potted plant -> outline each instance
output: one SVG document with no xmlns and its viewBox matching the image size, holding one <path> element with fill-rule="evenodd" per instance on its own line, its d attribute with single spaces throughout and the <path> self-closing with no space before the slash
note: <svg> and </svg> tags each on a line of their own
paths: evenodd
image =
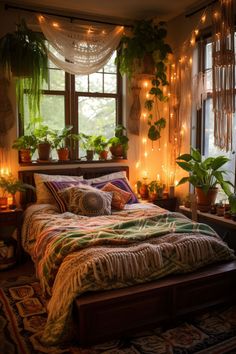
<svg viewBox="0 0 236 354">
<path fill-rule="evenodd" d="M 217 185 L 219 184 L 228 197 L 231 193 L 230 187 L 233 186 L 231 182 L 224 179 L 227 174 L 227 170 L 223 170 L 222 166 L 226 164 L 229 160 L 228 158 L 224 156 L 210 157 L 203 159 L 199 151 L 191 147 L 191 151 L 190 154 L 184 154 L 179 156 L 176 161 L 179 166 L 190 174 L 188 177 L 184 177 L 179 181 L 178 185 L 188 182 L 192 184 L 195 188 L 197 196 L 197 203 L 199 211 L 208 212 L 210 209 L 211 205 L 215 203 L 216 198 L 218 190 Z"/>
<path fill-rule="evenodd" d="M 154 141 L 159 139 L 161 129 L 165 128 L 166 122 L 165 118 L 159 116 L 159 110 L 156 108 L 157 115 L 154 116 L 154 105 L 158 106 L 158 101 L 164 102 L 168 100 L 168 97 L 163 94 L 162 87 L 168 85 L 167 76 L 166 74 L 168 57 L 172 52 L 171 48 L 165 41 L 167 34 L 164 21 L 157 24 L 155 24 L 153 20 L 142 20 L 136 22 L 133 28 L 130 36 L 123 36 L 118 49 L 116 62 L 117 62 L 121 75 L 127 74 L 128 78 L 139 75 L 148 74 L 152 81 L 152 86 L 149 92 L 149 97 L 145 102 L 145 108 L 149 111 L 148 120 L 149 129 L 148 132 L 148 136 L 150 140 Z"/>
<path fill-rule="evenodd" d="M 67 142 L 69 138 L 71 138 L 75 136 L 71 131 L 73 128 L 72 124 L 68 126 L 65 126 L 63 129 L 59 130 L 55 130 L 52 135 L 52 147 L 56 149 L 57 151 L 59 161 L 60 160 L 64 161 L 69 159 L 69 150 L 67 146 Z"/>
<path fill-rule="evenodd" d="M 149 198 L 152 201 L 154 201 L 158 199 L 158 198 L 162 198 L 163 192 L 163 185 L 161 185 L 159 181 L 153 180 L 148 184 Z"/>
<path fill-rule="evenodd" d="M 81 133 L 78 135 L 80 142 L 80 146 L 85 152 L 86 150 L 86 158 L 88 161 L 92 161 L 94 157 L 94 149 L 95 151 L 94 141 L 96 137 L 92 135 L 88 135 L 83 133 Z"/>
<path fill-rule="evenodd" d="M 112 155 L 112 158 L 116 159 L 123 158 L 127 158 L 127 154 L 128 146 L 129 139 L 126 134 L 126 129 L 122 124 L 121 126 L 120 124 L 116 126 L 115 131 L 115 136 L 110 139 L 109 140 L 110 147 L 110 151 Z"/>
<path fill-rule="evenodd" d="M 0 188 L 6 199 L 6 207 L 7 205 L 7 195 L 10 194 L 12 195 L 12 203 L 9 207 L 12 209 L 15 209 L 16 207 L 16 201 L 15 196 L 16 192 L 21 191 L 19 192 L 25 191 L 26 188 L 30 188 L 34 189 L 34 187 L 30 185 L 23 183 L 19 180 L 14 177 L 14 176 L 10 174 L 11 175 L 0 175 Z"/>
<path fill-rule="evenodd" d="M 99 156 L 99 160 L 107 160 L 108 152 L 109 140 L 108 142 L 107 138 L 101 135 L 98 135 L 94 140 L 94 150 Z"/>
<path fill-rule="evenodd" d="M 34 134 L 37 140 L 38 157 L 39 161 L 48 161 L 50 158 L 51 149 L 52 145 L 52 140 L 54 135 L 54 131 L 50 129 L 47 125 L 43 125 L 41 122 L 34 130 Z"/>
<path fill-rule="evenodd" d="M 48 79 L 48 61 L 47 50 L 43 36 L 39 33 L 33 31 L 28 28 L 24 20 L 23 20 L 17 25 L 17 29 L 12 33 L 8 33 L 0 39 L 0 65 L 2 70 L 7 73 L 8 77 L 12 76 L 17 77 L 16 85 L 19 104 L 19 112 L 23 114 L 23 98 L 25 90 L 27 90 L 29 107 L 31 113 L 36 113 L 39 109 L 42 83 Z"/>
<path fill-rule="evenodd" d="M 20 157 L 20 162 L 24 163 L 31 162 L 31 158 L 35 151 L 37 147 L 37 140 L 35 136 L 36 135 L 30 134 L 32 135 L 23 135 L 14 140 L 12 147 L 13 149 L 17 149 L 19 151 Z"/>
</svg>

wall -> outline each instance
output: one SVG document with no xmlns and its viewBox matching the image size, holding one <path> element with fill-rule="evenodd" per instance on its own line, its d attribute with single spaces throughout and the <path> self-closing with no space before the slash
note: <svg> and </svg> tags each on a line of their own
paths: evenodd
<svg viewBox="0 0 236 354">
<path fill-rule="evenodd" d="M 159 107 L 160 112 L 160 116 L 164 116 L 167 120 L 167 126 L 161 133 L 161 139 L 152 145 L 151 141 L 147 138 L 147 119 L 145 116 L 144 102 L 146 98 L 146 94 L 150 86 L 146 87 L 145 85 L 150 85 L 150 81 L 144 80 L 138 81 L 141 88 L 140 98 L 142 110 L 141 111 L 141 131 L 139 136 L 129 134 L 130 142 L 129 141 L 128 162 L 130 169 L 130 178 L 133 185 L 146 174 L 150 181 L 157 178 L 157 173 L 163 180 L 166 184 L 168 181 L 168 175 L 170 174 L 171 146 L 169 139 L 169 134 L 173 133 L 169 129 L 169 111 L 168 104 Z M 179 16 L 168 23 L 168 41 L 176 53 L 180 52 L 181 46 L 183 42 L 190 33 L 199 19 L 199 16 L 187 19 L 183 16 Z M 0 21 L 1 25 L 0 32 L 0 36 L 15 29 L 15 25 L 19 20 L 21 15 L 29 18 L 30 15 L 16 12 L 11 10 L 5 11 L 1 3 L 0 12 Z M 123 117 L 127 120 L 132 102 L 132 95 L 130 87 L 128 85 L 124 87 L 124 106 Z M 23 168 L 18 165 L 18 156 L 17 151 L 10 149 L 10 159 L 12 172 L 16 174 L 18 170 Z M 191 125 L 190 117 L 187 117 L 189 123 L 186 135 L 183 141 L 182 152 L 188 152 L 190 147 Z M 12 82 L 10 87 L 9 94 L 15 116 L 16 118 L 16 103 L 14 91 L 14 82 Z M 9 147 L 17 135 L 17 125 L 17 124 L 10 130 L 7 139 Z M 188 187 L 186 186 L 177 190 L 177 194 L 182 196 L 188 192 Z M 68 169 L 73 166 L 67 165 Z M 49 168 L 55 168 L 53 166 Z"/>
</svg>

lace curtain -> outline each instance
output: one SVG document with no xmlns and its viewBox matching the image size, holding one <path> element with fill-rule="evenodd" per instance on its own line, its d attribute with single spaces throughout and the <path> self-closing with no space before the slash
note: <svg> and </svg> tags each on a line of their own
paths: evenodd
<svg viewBox="0 0 236 354">
<path fill-rule="evenodd" d="M 67 72 L 75 74 L 87 75 L 98 71 L 106 64 L 118 46 L 124 29 L 124 26 L 98 25 L 83 25 L 76 23 L 71 23 L 64 21 L 59 21 L 46 16 L 39 15 L 38 18 L 41 29 L 45 37 L 49 43 L 49 59 L 57 66 Z"/>
</svg>

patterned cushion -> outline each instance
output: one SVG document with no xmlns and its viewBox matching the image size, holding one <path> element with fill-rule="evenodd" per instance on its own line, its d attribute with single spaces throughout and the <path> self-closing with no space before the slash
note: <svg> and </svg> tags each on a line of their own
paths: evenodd
<svg viewBox="0 0 236 354">
<path fill-rule="evenodd" d="M 131 193 L 125 191 L 120 188 L 116 187 L 115 185 L 111 183 L 107 183 L 104 187 L 102 187 L 101 191 L 113 192 L 112 202 L 111 204 L 113 208 L 121 210 L 122 208 L 123 210 L 125 205 L 131 198 Z"/>
<path fill-rule="evenodd" d="M 59 208 L 61 213 L 65 212 L 67 209 L 64 199 L 62 198 L 58 192 L 63 189 L 73 186 L 78 186 L 76 187 L 88 185 L 86 184 L 88 183 L 83 180 L 79 181 L 63 181 L 61 182 L 57 181 L 53 181 L 43 182 L 51 193 Z M 92 188 L 93 187 L 87 186 L 88 188 Z"/>
<path fill-rule="evenodd" d="M 61 181 L 65 182 L 72 181 L 76 182 L 81 181 L 83 180 L 83 176 L 73 176 L 55 175 L 51 175 L 35 173 L 34 175 L 34 179 L 36 188 L 37 204 L 51 204 L 56 205 L 56 202 L 53 196 L 45 185 L 44 182 L 53 181 Z"/>
<path fill-rule="evenodd" d="M 132 190 L 132 189 L 129 183 L 126 178 L 117 178 L 119 179 L 114 179 L 110 181 L 109 182 L 119 188 L 131 194 L 131 197 L 129 201 L 128 200 L 128 204 L 138 203 L 137 197 L 136 196 Z M 93 183 L 92 182 L 92 186 L 96 188 L 101 189 L 107 184 L 107 181 L 103 181 L 105 182 Z"/>
<path fill-rule="evenodd" d="M 94 188 L 89 189 L 85 187 L 70 187 L 62 190 L 58 192 L 64 200 L 67 206 L 67 210 L 73 213 L 88 216 L 111 215 L 111 210 L 112 192 L 103 192 L 99 191 Z"/>
</svg>

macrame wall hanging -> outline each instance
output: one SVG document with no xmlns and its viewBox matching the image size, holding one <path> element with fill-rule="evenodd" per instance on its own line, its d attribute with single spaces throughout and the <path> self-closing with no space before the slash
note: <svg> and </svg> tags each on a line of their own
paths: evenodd
<svg viewBox="0 0 236 354">
<path fill-rule="evenodd" d="M 213 100 L 214 122 L 214 137 L 216 146 L 227 151 L 232 149 L 232 124 L 233 114 L 235 111 L 235 64 L 234 41 L 234 17 L 233 0 L 220 0 L 214 8 L 213 17 L 213 32 L 212 55 L 212 61 Z"/>
</svg>

